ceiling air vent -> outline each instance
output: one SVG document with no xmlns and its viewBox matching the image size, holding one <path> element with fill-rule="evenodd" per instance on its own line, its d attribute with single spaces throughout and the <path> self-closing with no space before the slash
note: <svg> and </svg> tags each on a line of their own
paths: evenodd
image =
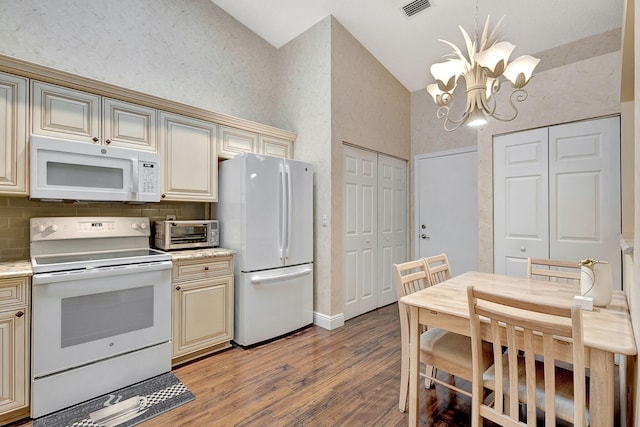
<svg viewBox="0 0 640 427">
<path fill-rule="evenodd" d="M 411 17 L 420 12 L 430 7 L 430 2 L 427 0 L 416 0 L 402 7 L 407 17 Z"/>
</svg>

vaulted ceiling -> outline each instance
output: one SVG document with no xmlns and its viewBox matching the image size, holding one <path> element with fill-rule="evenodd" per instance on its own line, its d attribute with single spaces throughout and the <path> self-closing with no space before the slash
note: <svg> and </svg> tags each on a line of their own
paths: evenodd
<svg viewBox="0 0 640 427">
<path fill-rule="evenodd" d="M 504 15 L 502 38 L 516 45 L 512 58 L 525 54 L 532 54 L 621 27 L 623 20 L 624 0 L 528 0 L 429 0 L 430 6 L 409 18 L 402 8 L 413 0 L 211 0 L 217 5 L 274 46 L 279 48 L 329 15 L 333 16 L 411 92 L 422 89 L 431 81 L 429 68 L 432 63 L 442 61 L 442 56 L 451 52 L 451 48 L 437 40 L 445 39 L 462 48 L 464 43 L 458 25 L 473 35 L 475 27 L 480 33 L 488 14 L 494 24 Z"/>
</svg>

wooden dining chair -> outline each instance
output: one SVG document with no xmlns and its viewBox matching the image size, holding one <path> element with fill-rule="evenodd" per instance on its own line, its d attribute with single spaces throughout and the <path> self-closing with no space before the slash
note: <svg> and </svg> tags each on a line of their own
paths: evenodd
<svg viewBox="0 0 640 427">
<path fill-rule="evenodd" d="M 429 388 L 432 382 L 443 385 L 454 391 L 470 396 L 469 392 L 456 387 L 454 383 L 447 383 L 436 378 L 434 368 L 441 369 L 451 375 L 463 378 L 470 381 L 472 373 L 471 348 L 470 338 L 438 328 L 430 328 L 422 331 L 420 338 L 420 361 L 425 364 L 425 369 L 421 374 L 425 379 L 425 386 Z M 427 268 L 424 259 L 420 259 L 393 265 L 395 282 L 398 299 L 404 296 L 420 290 L 430 285 L 427 273 Z M 406 412 L 409 383 L 409 310 L 404 304 L 398 303 L 399 308 L 401 331 L 401 379 L 399 399 L 399 408 L 401 412 Z M 487 361 L 491 360 L 491 345 L 487 342 L 484 349 L 490 353 L 484 356 Z"/>
<path fill-rule="evenodd" d="M 576 306 L 572 308 L 538 304 L 503 295 L 479 290 L 470 285 L 467 289 L 469 308 L 473 366 L 472 395 L 472 427 L 480 427 L 483 417 L 503 426 L 537 426 L 536 409 L 540 409 L 545 416 L 545 426 L 556 426 L 556 417 L 572 423 L 577 427 L 584 427 L 587 422 L 587 401 L 585 373 L 585 352 L 583 340 L 581 309 Z M 494 365 L 485 370 L 482 360 L 482 338 L 487 339 L 488 334 L 481 331 L 481 323 L 490 322 L 490 336 L 494 346 Z M 562 353 L 570 355 L 563 360 L 573 362 L 573 372 L 555 366 L 555 357 Z M 491 401 L 485 403 L 482 398 L 484 387 L 494 391 Z M 519 402 L 526 406 L 526 422 L 520 421 Z M 508 350 L 503 354 L 500 349 L 506 345 Z M 536 360 L 536 355 L 544 357 L 540 361 Z"/>
<path fill-rule="evenodd" d="M 445 253 L 424 258 L 426 264 L 428 277 L 430 284 L 431 285 L 437 284 L 452 277 L 451 268 L 448 259 Z"/>
<path fill-rule="evenodd" d="M 545 280 L 555 282 L 576 284 L 580 284 L 580 279 L 581 267 L 579 262 L 575 261 L 568 261 L 547 259 L 533 258 L 529 257 L 527 264 L 527 277 L 532 279 Z"/>
</svg>

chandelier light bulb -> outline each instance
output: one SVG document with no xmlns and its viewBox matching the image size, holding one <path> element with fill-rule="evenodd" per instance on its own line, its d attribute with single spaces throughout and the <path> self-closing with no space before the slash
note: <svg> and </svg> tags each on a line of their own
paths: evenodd
<svg viewBox="0 0 640 427">
<path fill-rule="evenodd" d="M 467 126 L 470 127 L 479 127 L 484 125 L 488 122 L 484 114 L 481 110 L 477 109 L 474 109 L 469 115 L 468 121 L 467 122 Z"/>
</svg>

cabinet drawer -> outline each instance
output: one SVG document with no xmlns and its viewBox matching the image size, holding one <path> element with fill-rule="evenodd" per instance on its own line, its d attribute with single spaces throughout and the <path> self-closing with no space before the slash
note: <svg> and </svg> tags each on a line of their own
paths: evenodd
<svg viewBox="0 0 640 427">
<path fill-rule="evenodd" d="M 13 277 L 15 278 L 0 279 L 0 308 L 2 309 L 13 306 L 21 306 L 28 305 L 28 295 L 29 277 Z"/>
<path fill-rule="evenodd" d="M 173 282 L 194 280 L 204 278 L 233 274 L 233 268 L 232 257 L 214 257 L 212 258 L 206 258 L 195 260 L 190 260 L 178 261 L 174 263 L 173 274 Z"/>
</svg>

